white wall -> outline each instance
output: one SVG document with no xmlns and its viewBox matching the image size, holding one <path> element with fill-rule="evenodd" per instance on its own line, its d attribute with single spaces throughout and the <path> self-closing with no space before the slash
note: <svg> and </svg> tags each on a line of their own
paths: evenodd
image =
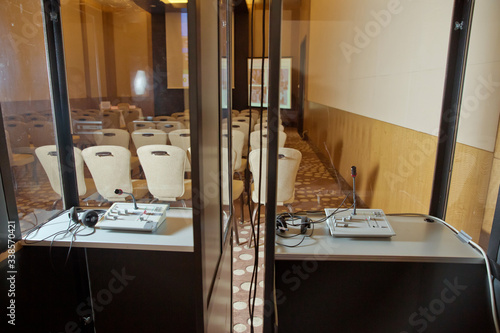
<svg viewBox="0 0 500 333">
<path fill-rule="evenodd" d="M 308 95 L 310 101 L 430 134 L 437 134 L 441 109 L 453 0 L 311 0 L 311 8 Z M 462 121 L 459 141 L 472 146 L 493 151 L 498 120 L 498 108 L 487 111 L 477 111 L 466 121 Z M 494 23 L 495 35 L 473 27 L 473 35 L 478 41 L 470 46 L 481 50 L 471 51 L 470 59 L 484 65 L 479 54 L 484 58 L 485 46 L 490 49 L 486 53 L 491 54 L 491 41 L 498 42 L 498 23 Z M 476 20 L 481 22 L 480 16 L 498 14 L 498 1 L 486 0 L 477 7 L 488 7 L 476 12 Z M 491 71 L 491 63 L 487 66 L 469 66 L 470 72 L 480 71 L 486 78 Z M 480 33 L 487 38 L 487 42 L 479 39 Z M 489 56 L 498 58 L 498 51 Z M 494 104 L 493 97 L 488 103 Z M 474 78 L 481 74 L 474 73 Z"/>
<path fill-rule="evenodd" d="M 476 0 L 472 26 L 464 88 L 460 122 L 459 121 L 458 141 L 490 151 L 494 151 L 500 108 L 500 22 L 497 17 L 500 12 L 500 2 L 496 0 Z"/>
</svg>

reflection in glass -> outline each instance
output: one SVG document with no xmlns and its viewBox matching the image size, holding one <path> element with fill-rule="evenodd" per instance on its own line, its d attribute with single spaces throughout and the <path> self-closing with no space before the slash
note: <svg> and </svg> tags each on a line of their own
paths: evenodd
<svg viewBox="0 0 500 333">
<path fill-rule="evenodd" d="M 228 224 L 233 216 L 233 201 L 234 197 L 232 195 L 234 164 L 236 157 L 235 153 L 232 148 L 231 131 L 230 120 L 231 122 L 231 96 L 230 63 L 231 59 L 230 50 L 230 38 L 231 34 L 230 15 L 231 11 L 227 0 L 219 0 L 219 43 L 220 65 L 220 102 L 221 142 L 222 151 L 220 164 L 221 162 L 222 206 L 222 237 L 227 232 Z"/>
</svg>

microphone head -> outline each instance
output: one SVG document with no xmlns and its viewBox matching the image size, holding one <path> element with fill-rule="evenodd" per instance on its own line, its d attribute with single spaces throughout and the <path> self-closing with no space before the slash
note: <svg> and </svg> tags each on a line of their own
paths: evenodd
<svg viewBox="0 0 500 333">
<path fill-rule="evenodd" d="M 124 192 L 120 189 L 115 189 L 114 193 L 120 195 Z"/>
<path fill-rule="evenodd" d="M 357 173 L 356 172 L 356 166 L 352 166 L 351 169 L 351 175 L 352 177 L 356 177 Z"/>
</svg>

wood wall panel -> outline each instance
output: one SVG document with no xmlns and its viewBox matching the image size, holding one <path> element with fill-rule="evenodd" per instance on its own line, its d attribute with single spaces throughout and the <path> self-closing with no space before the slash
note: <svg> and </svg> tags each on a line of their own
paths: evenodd
<svg viewBox="0 0 500 333">
<path fill-rule="evenodd" d="M 381 208 L 387 213 L 428 213 L 433 182 L 437 137 L 336 109 L 309 102 L 305 114 L 304 127 L 311 142 L 317 146 L 323 154 L 327 154 L 325 144 L 332 155 L 334 166 L 349 184 L 352 184 L 350 169 L 353 164 L 357 167 L 356 190 L 360 198 L 371 208 Z M 446 221 L 463 230 L 478 241 L 483 222 L 484 212 L 493 157 L 492 153 L 458 143 L 456 151 L 456 159 L 451 189 L 449 209 Z"/>
</svg>

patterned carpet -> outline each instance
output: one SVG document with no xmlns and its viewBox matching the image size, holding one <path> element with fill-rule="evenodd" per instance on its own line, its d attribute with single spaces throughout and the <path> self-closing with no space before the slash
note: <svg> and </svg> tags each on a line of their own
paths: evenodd
<svg viewBox="0 0 500 333">
<path fill-rule="evenodd" d="M 297 149 L 303 153 L 295 184 L 295 201 L 292 206 L 295 212 L 303 210 L 321 210 L 339 206 L 350 189 L 343 179 L 339 178 L 332 164 L 325 157 L 329 154 L 325 149 L 322 153 L 323 157 L 317 154 L 319 148 L 313 147 L 306 141 L 302 140 L 295 129 L 286 129 L 287 138 L 285 146 Z M 255 248 L 248 248 L 246 244 L 239 245 L 234 243 L 233 270 L 233 332 L 251 332 L 250 324 L 249 307 L 252 303 L 249 300 L 250 282 L 254 268 Z M 264 245 L 264 225 L 261 223 L 260 244 L 258 252 L 258 282 L 253 325 L 255 332 L 262 332 L 263 318 L 263 309 Z M 250 236 L 251 228 L 248 224 L 239 228 L 240 242 L 245 242 Z M 248 213 L 248 208 L 245 208 L 245 220 L 247 224 L 249 220 Z M 261 221 L 264 221 L 264 209 L 261 209 Z M 283 207 L 278 207 L 278 212 L 288 210 Z M 350 197 L 348 203 L 352 202 Z"/>
</svg>

